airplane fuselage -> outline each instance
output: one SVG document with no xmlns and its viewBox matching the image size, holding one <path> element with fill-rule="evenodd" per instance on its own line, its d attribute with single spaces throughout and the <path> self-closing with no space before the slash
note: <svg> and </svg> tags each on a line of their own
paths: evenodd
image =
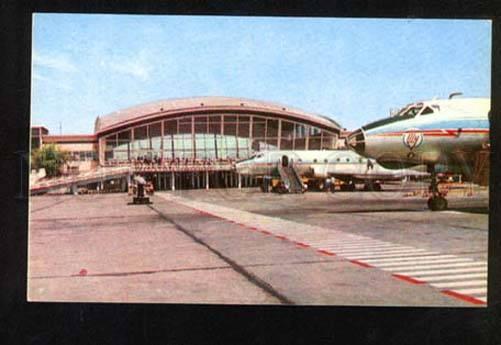
<svg viewBox="0 0 501 345">
<path fill-rule="evenodd" d="M 236 168 L 237 172 L 244 175 L 263 176 L 278 176 L 278 166 L 283 163 L 283 160 L 292 161 L 295 169 L 301 176 L 317 178 L 327 178 L 334 177 L 343 180 L 358 180 L 362 181 L 371 180 L 396 180 L 401 179 L 406 176 L 420 176 L 424 173 L 413 170 L 394 170 L 385 168 L 373 161 L 348 150 L 306 150 L 302 151 L 272 151 L 262 152 L 251 158 L 237 163 Z"/>
<path fill-rule="evenodd" d="M 375 159 L 384 166 L 396 168 L 422 164 L 429 165 L 442 164 L 462 170 L 466 168 L 471 168 L 475 153 L 489 145 L 489 126 L 488 113 L 490 106 L 490 99 L 450 99 L 448 100 L 438 100 L 416 103 L 404 108 L 399 115 L 371 123 L 353 132 L 347 140 L 348 146 L 363 156 Z"/>
</svg>

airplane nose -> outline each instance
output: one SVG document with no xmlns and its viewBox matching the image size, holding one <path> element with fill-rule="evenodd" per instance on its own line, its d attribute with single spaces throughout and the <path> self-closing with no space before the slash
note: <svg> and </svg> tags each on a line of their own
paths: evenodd
<svg viewBox="0 0 501 345">
<path fill-rule="evenodd" d="M 365 137 L 363 132 L 362 129 L 358 129 L 351 133 L 346 139 L 346 146 L 352 149 L 358 153 L 360 154 L 364 154 L 365 150 Z"/>
</svg>

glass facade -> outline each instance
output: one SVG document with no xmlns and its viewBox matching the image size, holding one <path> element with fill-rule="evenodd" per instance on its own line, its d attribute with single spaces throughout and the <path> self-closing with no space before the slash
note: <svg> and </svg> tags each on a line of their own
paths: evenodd
<svg viewBox="0 0 501 345">
<path fill-rule="evenodd" d="M 103 140 L 104 156 L 105 161 L 113 160 L 122 161 L 149 159 L 164 159 L 183 158 L 194 159 L 240 159 L 249 157 L 257 151 L 270 150 L 299 150 L 334 149 L 337 141 L 337 133 L 306 124 L 270 116 L 246 114 L 210 114 L 208 115 L 191 115 L 156 121 L 149 124 L 135 126 L 129 129 L 106 135 Z"/>
</svg>

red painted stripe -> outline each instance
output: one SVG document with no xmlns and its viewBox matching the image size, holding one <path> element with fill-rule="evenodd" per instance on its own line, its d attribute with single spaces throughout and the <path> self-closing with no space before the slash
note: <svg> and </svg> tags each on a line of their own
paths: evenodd
<svg viewBox="0 0 501 345">
<path fill-rule="evenodd" d="M 454 291 L 448 290 L 442 290 L 441 292 L 446 295 L 451 296 L 456 298 L 473 304 L 482 305 L 486 305 L 487 303 L 471 296 L 461 294 Z"/>
<path fill-rule="evenodd" d="M 434 130 L 423 130 L 403 131 L 393 132 L 374 134 L 374 136 L 400 136 L 409 133 L 421 133 L 427 136 L 456 136 L 459 130 L 455 129 L 436 129 Z M 462 129 L 460 133 L 475 134 L 489 134 L 490 130 L 488 129 Z"/>
<path fill-rule="evenodd" d="M 351 263 L 361 266 L 361 267 L 372 268 L 373 266 L 363 262 L 356 260 L 350 260 Z"/>
<path fill-rule="evenodd" d="M 323 250 L 316 250 L 319 252 L 323 254 L 331 256 L 335 256 L 335 254 L 331 252 Z"/>
<path fill-rule="evenodd" d="M 259 229 L 255 227 L 249 227 L 249 229 L 256 231 Z"/>
<path fill-rule="evenodd" d="M 310 245 L 300 242 L 298 242 L 294 241 L 295 244 L 300 247 L 305 248 L 310 247 Z"/>
<path fill-rule="evenodd" d="M 280 235 L 275 235 L 276 238 L 283 240 L 287 240 L 288 239 L 284 236 Z"/>
<path fill-rule="evenodd" d="M 264 234 L 271 235 L 271 233 L 265 230 L 260 230 L 260 232 Z"/>
<path fill-rule="evenodd" d="M 392 274 L 392 276 L 396 278 L 410 283 L 417 284 L 425 284 L 425 282 L 423 281 L 418 280 L 414 278 L 408 276 L 396 274 Z"/>
</svg>

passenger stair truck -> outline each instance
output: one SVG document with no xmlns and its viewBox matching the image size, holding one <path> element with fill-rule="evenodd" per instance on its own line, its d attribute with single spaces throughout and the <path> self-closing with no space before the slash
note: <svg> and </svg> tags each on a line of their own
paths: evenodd
<svg viewBox="0 0 501 345">
<path fill-rule="evenodd" d="M 282 160 L 282 164 L 279 164 L 278 169 L 283 183 L 287 188 L 289 193 L 300 193 L 304 192 L 304 188 L 302 180 L 297 171 L 294 167 L 292 158 L 291 160 Z"/>
</svg>

